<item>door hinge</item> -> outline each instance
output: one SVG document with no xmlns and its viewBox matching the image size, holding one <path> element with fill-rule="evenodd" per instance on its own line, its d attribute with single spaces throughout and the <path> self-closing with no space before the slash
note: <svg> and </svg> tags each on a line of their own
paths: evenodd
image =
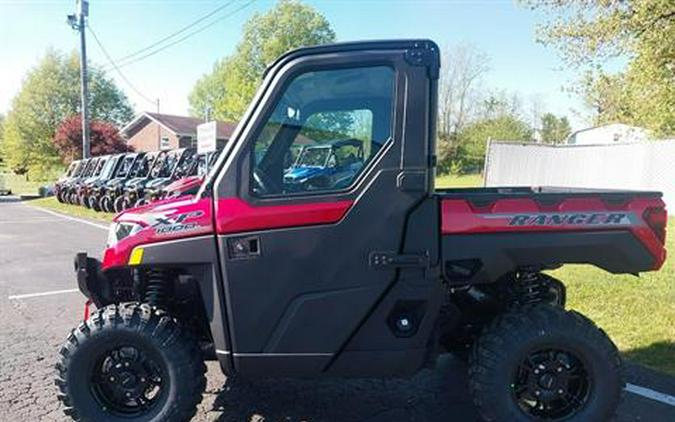
<svg viewBox="0 0 675 422">
<path fill-rule="evenodd" d="M 436 80 L 439 76 L 440 60 L 438 48 L 433 42 L 427 41 L 421 41 L 419 42 L 415 42 L 412 47 L 405 52 L 405 60 L 409 63 L 415 66 L 426 66 L 428 71 L 428 76 L 432 79 Z"/>
<path fill-rule="evenodd" d="M 408 268 L 425 268 L 429 267 L 429 257 L 427 252 L 420 254 L 398 254 L 394 252 L 371 252 L 369 262 L 371 266 L 376 269 Z"/>
</svg>

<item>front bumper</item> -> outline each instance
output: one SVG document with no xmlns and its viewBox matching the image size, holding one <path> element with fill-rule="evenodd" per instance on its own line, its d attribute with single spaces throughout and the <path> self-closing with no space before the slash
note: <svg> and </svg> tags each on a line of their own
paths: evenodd
<svg viewBox="0 0 675 422">
<path fill-rule="evenodd" d="M 105 298 L 111 297 L 111 286 L 101 270 L 101 262 L 96 259 L 88 257 L 86 252 L 81 252 L 76 254 L 74 261 L 74 266 L 79 290 L 98 307 L 103 306 Z"/>
</svg>

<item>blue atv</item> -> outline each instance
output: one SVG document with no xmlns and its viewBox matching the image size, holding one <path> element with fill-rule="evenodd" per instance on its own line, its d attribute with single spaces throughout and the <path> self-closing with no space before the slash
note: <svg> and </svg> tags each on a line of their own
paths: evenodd
<svg viewBox="0 0 675 422">
<path fill-rule="evenodd" d="M 364 163 L 363 141 L 355 139 L 345 139 L 326 144 L 303 146 L 292 166 L 284 172 L 284 187 L 286 192 L 292 192 L 331 188 L 336 189 L 347 187 Z"/>
</svg>

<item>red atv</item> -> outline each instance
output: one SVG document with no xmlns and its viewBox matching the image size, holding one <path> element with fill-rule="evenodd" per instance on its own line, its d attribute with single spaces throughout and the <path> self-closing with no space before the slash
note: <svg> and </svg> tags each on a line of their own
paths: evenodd
<svg viewBox="0 0 675 422">
<path fill-rule="evenodd" d="M 441 353 L 452 353 L 469 358 L 469 386 L 479 413 L 489 421 L 563 420 L 598 421 L 610 419 L 618 405 L 623 385 L 622 363 L 616 348 L 604 332 L 581 314 L 565 310 L 565 285 L 544 272 L 567 263 L 588 263 L 618 274 L 658 270 L 664 261 L 666 213 L 660 193 L 539 188 L 434 189 L 435 144 L 439 53 L 435 43 L 423 40 L 339 44 L 301 49 L 287 53 L 271 65 L 249 110 L 195 197 L 170 199 L 122 213 L 114 219 L 102 263 L 80 252 L 75 261 L 79 290 L 99 308 L 70 334 L 59 355 L 57 382 L 65 413 L 78 421 L 182 421 L 194 416 L 205 385 L 205 360 L 217 360 L 225 375 L 247 377 L 406 377 L 434 364 Z M 292 152 L 308 145 L 331 145 L 344 139 L 363 142 L 363 165 L 348 180 L 304 190 L 284 177 L 293 162 Z"/>
</svg>

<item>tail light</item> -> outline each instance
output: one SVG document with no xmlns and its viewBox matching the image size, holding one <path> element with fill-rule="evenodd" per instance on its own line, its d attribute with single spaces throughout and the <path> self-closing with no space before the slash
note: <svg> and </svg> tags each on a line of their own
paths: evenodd
<svg viewBox="0 0 675 422">
<path fill-rule="evenodd" d="M 647 224 L 652 230 L 662 244 L 665 244 L 666 233 L 667 219 L 667 212 L 665 208 L 661 207 L 653 207 L 645 210 L 643 217 Z"/>
</svg>

